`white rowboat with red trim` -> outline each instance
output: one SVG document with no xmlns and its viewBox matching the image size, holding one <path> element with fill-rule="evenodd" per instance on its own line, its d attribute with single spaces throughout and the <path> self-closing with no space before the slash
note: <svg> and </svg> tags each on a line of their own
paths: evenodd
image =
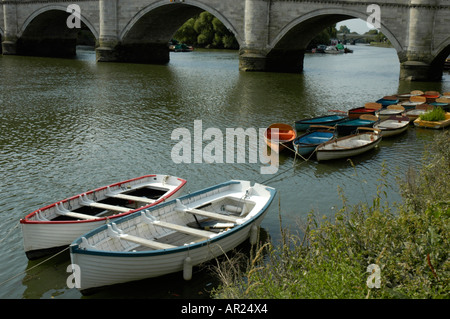
<svg viewBox="0 0 450 319">
<path fill-rule="evenodd" d="M 147 175 L 102 187 L 65 199 L 39 209 L 29 214 L 20 220 L 23 236 L 25 254 L 30 259 L 35 259 L 58 251 L 68 246 L 77 237 L 110 221 L 129 214 L 139 209 L 153 206 L 181 195 L 182 188 L 186 184 L 186 180 L 168 175 Z"/>
</svg>

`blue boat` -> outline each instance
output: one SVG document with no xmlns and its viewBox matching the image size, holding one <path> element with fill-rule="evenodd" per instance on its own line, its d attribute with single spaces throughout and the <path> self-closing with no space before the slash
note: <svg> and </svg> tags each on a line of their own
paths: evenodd
<svg viewBox="0 0 450 319">
<path fill-rule="evenodd" d="M 298 131 L 305 131 L 309 129 L 311 125 L 317 125 L 334 126 L 335 124 L 348 118 L 346 115 L 329 115 L 327 116 L 323 116 L 305 119 L 299 120 L 295 122 L 295 129 Z"/>
<path fill-rule="evenodd" d="M 324 131 L 314 131 L 308 132 L 298 137 L 293 141 L 293 145 L 295 152 L 303 157 L 309 156 L 314 152 L 318 145 L 328 141 L 335 137 L 335 133 L 332 131 Z"/>
<path fill-rule="evenodd" d="M 360 118 L 356 119 L 350 119 L 342 121 L 336 124 L 336 129 L 338 134 L 341 135 L 348 135 L 352 134 L 356 132 L 358 127 L 366 127 L 371 128 L 375 125 L 374 124 L 378 122 L 378 118 L 376 116 L 366 115 L 362 115 Z"/>
<path fill-rule="evenodd" d="M 445 110 L 448 110 L 450 107 L 450 98 L 437 98 L 434 102 L 430 103 L 429 104 L 435 107 L 441 107 Z"/>
<path fill-rule="evenodd" d="M 399 101 L 398 97 L 394 96 L 386 96 L 376 101 L 376 103 L 378 103 L 382 104 L 383 107 L 386 107 L 390 105 L 398 104 L 399 102 Z"/>
</svg>

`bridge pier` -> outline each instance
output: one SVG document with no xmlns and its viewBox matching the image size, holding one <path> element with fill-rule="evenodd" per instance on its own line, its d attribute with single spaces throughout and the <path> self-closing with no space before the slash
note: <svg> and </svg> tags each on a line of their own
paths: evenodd
<svg viewBox="0 0 450 319">
<path fill-rule="evenodd" d="M 96 49 L 96 58 L 98 62 L 114 62 L 118 60 L 117 51 L 118 41 L 117 18 L 117 1 L 113 1 L 99 0 L 99 12 L 100 32 L 98 42 L 98 46 Z"/>
<path fill-rule="evenodd" d="M 433 65 L 433 56 L 431 50 L 433 46 L 432 42 L 435 25 L 436 6 L 438 5 L 438 1 L 434 0 L 410 0 L 409 19 L 409 31 L 407 47 L 406 51 L 400 59 L 400 79 L 412 81 L 440 81 L 442 76 L 442 68 Z"/>
<path fill-rule="evenodd" d="M 266 57 L 267 53 L 268 35 L 267 24 L 269 16 L 269 3 L 265 0 L 245 0 L 244 21 L 244 38 L 245 42 L 241 45 L 239 58 L 239 69 L 243 71 L 266 71 L 267 58 Z"/>
<path fill-rule="evenodd" d="M 13 3 L 3 3 L 4 17 L 4 38 L 2 42 L 2 53 L 5 55 L 14 55 L 18 52 L 16 51 L 17 37 L 17 4 Z"/>
<path fill-rule="evenodd" d="M 426 63 L 422 61 L 406 61 L 401 63 L 400 64 L 400 80 L 413 81 L 440 81 L 442 77 L 443 73 L 442 67 L 436 66 Z"/>
<path fill-rule="evenodd" d="M 164 64 L 170 61 L 168 43 L 150 43 L 141 41 L 129 40 L 124 42 L 119 41 L 118 20 L 117 11 L 118 13 L 117 1 L 105 0 L 99 0 L 99 7 L 100 29 L 99 41 L 99 45 L 96 49 L 96 58 L 98 62 L 126 62 L 133 63 L 156 64 Z"/>
</svg>

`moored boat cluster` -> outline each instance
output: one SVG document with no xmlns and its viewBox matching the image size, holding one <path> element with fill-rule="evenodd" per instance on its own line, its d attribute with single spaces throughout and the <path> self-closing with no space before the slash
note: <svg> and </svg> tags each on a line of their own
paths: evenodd
<svg viewBox="0 0 450 319">
<path fill-rule="evenodd" d="M 297 155 L 306 160 L 315 156 L 318 161 L 345 158 L 361 154 L 376 147 L 383 137 L 391 137 L 405 132 L 412 122 L 417 127 L 438 129 L 450 126 L 450 92 L 440 93 L 436 91 L 426 91 L 414 90 L 409 93 L 386 96 L 374 102 L 368 102 L 364 106 L 351 109 L 347 111 L 330 110 L 339 114 L 326 115 L 295 121 L 294 126 L 282 123 L 275 123 L 267 128 L 265 136 L 266 143 L 276 152 L 288 149 L 292 150 Z M 439 113 L 439 119 L 428 116 L 433 112 Z M 301 135 L 297 133 L 304 131 Z"/>
<path fill-rule="evenodd" d="M 25 252 L 29 259 L 35 259 L 66 248 L 70 249 L 71 265 L 75 282 L 71 284 L 85 294 L 101 287 L 149 278 L 182 271 L 184 279 L 191 280 L 193 267 L 226 253 L 248 239 L 252 245 L 256 243 L 260 225 L 276 193 L 275 189 L 258 183 L 252 184 L 248 181 L 233 180 L 181 196 L 187 181 L 172 175 L 147 175 L 102 187 L 69 198 L 38 209 L 20 220 L 24 241 Z"/>
</svg>

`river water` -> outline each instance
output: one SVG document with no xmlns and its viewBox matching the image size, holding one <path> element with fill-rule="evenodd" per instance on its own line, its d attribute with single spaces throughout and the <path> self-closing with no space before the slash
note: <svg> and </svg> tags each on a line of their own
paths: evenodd
<svg viewBox="0 0 450 319">
<path fill-rule="evenodd" d="M 190 53 L 172 53 L 170 63 L 165 66 L 103 63 L 95 63 L 95 52 L 79 49 L 77 59 L 62 59 L 10 56 L 0 56 L 0 172 L 0 298 L 50 299 L 56 298 L 208 298 L 208 292 L 217 285 L 217 280 L 205 269 L 197 269 L 191 282 L 183 282 L 180 274 L 113 287 L 88 297 L 84 297 L 75 289 L 69 289 L 66 284 L 69 254 L 61 254 L 49 260 L 28 261 L 23 250 L 19 219 L 38 208 L 81 192 L 122 180 L 153 173 L 176 175 L 188 180 L 187 191 L 193 191 L 232 179 L 245 179 L 266 183 L 279 191 L 262 225 L 261 236 L 269 236 L 275 242 L 280 238 L 280 224 L 294 231 L 298 229 L 296 222 L 312 211 L 319 215 L 330 216 L 343 205 L 337 188 L 341 187 L 350 203 L 370 202 L 375 195 L 383 164 L 388 170 L 388 200 L 400 201 L 395 178 L 420 163 L 424 148 L 440 131 L 411 128 L 404 135 L 382 141 L 379 148 L 353 159 L 354 167 L 346 160 L 324 163 L 304 162 L 290 154 L 280 156 L 278 173 L 271 175 L 261 174 L 262 163 L 230 163 L 224 158 L 223 163 L 175 163 L 170 155 L 177 140 L 171 140 L 172 132 L 179 127 L 194 132 L 194 121 L 201 120 L 203 130 L 217 128 L 225 133 L 227 128 L 264 128 L 275 122 L 291 123 L 301 118 L 330 114 L 330 110 L 346 110 L 391 94 L 408 92 L 414 89 L 450 91 L 450 77 L 447 73 L 440 83 L 399 82 L 399 62 L 394 49 L 351 45 L 354 54 L 338 55 L 309 54 L 305 56 L 305 71 L 301 74 L 244 73 L 238 71 L 238 52 L 196 50 Z"/>
</svg>

